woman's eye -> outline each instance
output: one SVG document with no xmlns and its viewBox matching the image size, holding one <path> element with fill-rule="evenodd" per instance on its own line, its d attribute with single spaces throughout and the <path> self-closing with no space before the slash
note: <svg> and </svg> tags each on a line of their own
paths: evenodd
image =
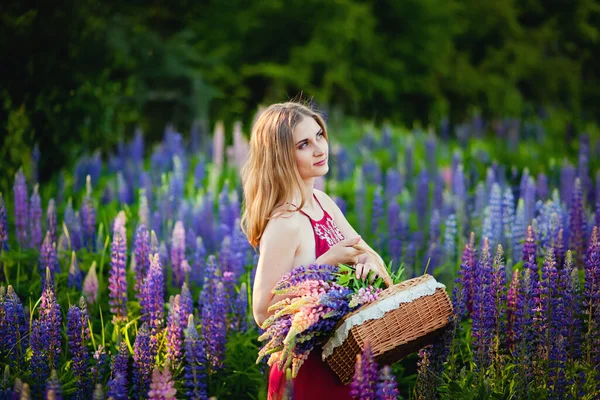
<svg viewBox="0 0 600 400">
<path fill-rule="evenodd" d="M 299 147 L 299 149 L 303 149 L 307 144 L 306 143 L 302 143 Z"/>
</svg>

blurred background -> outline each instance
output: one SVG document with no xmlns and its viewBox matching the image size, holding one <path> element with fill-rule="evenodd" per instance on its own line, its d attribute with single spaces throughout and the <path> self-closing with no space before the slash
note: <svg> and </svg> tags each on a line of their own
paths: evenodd
<svg viewBox="0 0 600 400">
<path fill-rule="evenodd" d="M 225 130 L 231 133 L 235 121 L 241 121 L 247 134 L 258 105 L 301 97 L 312 99 L 325 113 L 407 126 L 421 126 L 438 133 L 455 136 L 457 124 L 479 117 L 492 132 L 494 119 L 552 118 L 551 128 L 544 133 L 557 146 L 563 146 L 583 130 L 595 137 L 600 89 L 600 2 L 593 0 L 493 0 L 317 1 L 313 0 L 209 1 L 123 1 L 68 0 L 61 2 L 7 0 L 0 5 L 0 49 L 3 55 L 0 82 L 0 191 L 8 191 L 20 166 L 31 180 L 32 167 L 39 171 L 38 181 L 45 182 L 83 154 L 100 148 L 103 156 L 131 137 L 139 125 L 148 143 L 159 140 L 169 122 L 185 136 L 195 125 L 204 136 L 211 133 L 217 121 L 225 121 Z"/>
</svg>

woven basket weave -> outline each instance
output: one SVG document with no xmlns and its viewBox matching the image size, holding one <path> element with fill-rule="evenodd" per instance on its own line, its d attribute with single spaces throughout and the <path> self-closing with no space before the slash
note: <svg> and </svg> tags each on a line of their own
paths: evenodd
<svg viewBox="0 0 600 400">
<path fill-rule="evenodd" d="M 326 358 L 327 362 L 343 384 L 347 384 L 352 381 L 354 373 L 356 355 L 363 352 L 365 342 L 369 342 L 371 346 L 375 360 L 379 365 L 389 365 L 398 361 L 410 354 L 435 341 L 449 323 L 449 319 L 453 312 L 451 302 L 444 288 L 437 288 L 432 295 L 425 295 L 407 303 L 402 303 L 396 308 L 387 312 L 380 319 L 372 319 L 352 327 L 343 343 L 333 349 L 333 353 Z M 350 317 L 379 302 L 402 291 L 418 286 L 433 278 L 429 274 L 399 283 L 384 290 L 376 301 L 365 305 L 344 317 L 338 324 L 334 332 Z"/>
</svg>

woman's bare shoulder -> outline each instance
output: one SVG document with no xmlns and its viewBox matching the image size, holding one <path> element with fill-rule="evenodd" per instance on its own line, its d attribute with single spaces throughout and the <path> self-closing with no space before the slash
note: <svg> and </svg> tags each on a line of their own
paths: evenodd
<svg viewBox="0 0 600 400">
<path fill-rule="evenodd" d="M 297 237 L 300 231 L 300 219 L 297 212 L 293 212 L 293 209 L 287 209 L 284 207 L 280 207 L 279 210 L 275 209 L 268 222 L 263 233 L 261 242 L 265 239 L 273 239 L 278 241 L 284 238 L 287 240 L 292 239 L 292 236 Z"/>
</svg>

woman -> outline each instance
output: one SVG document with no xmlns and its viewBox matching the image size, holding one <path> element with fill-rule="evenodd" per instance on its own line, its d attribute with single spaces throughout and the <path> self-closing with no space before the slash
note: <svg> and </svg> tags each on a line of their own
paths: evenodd
<svg viewBox="0 0 600 400">
<path fill-rule="evenodd" d="M 388 274 L 377 266 L 384 262 L 357 234 L 335 203 L 327 194 L 314 188 L 315 178 L 328 173 L 328 133 L 323 119 L 309 108 L 293 102 L 270 105 L 259 115 L 254 124 L 251 136 L 249 157 L 242 170 L 242 177 L 244 193 L 244 209 L 242 219 L 242 227 L 251 245 L 259 248 L 259 256 L 253 290 L 253 315 L 260 327 L 269 315 L 268 307 L 286 297 L 272 294 L 272 290 L 281 277 L 295 267 L 302 265 L 317 264 L 336 265 L 342 263 L 355 265 L 357 278 L 365 279 L 370 271 L 374 272 L 372 278 Z M 310 399 L 350 399 L 349 386 L 343 386 L 328 366 L 321 359 L 321 348 L 315 348 L 303 365 L 293 383 L 293 395 L 295 400 Z M 285 374 L 274 363 L 270 370 L 268 395 L 270 399 L 280 399 L 285 388 Z"/>
</svg>

